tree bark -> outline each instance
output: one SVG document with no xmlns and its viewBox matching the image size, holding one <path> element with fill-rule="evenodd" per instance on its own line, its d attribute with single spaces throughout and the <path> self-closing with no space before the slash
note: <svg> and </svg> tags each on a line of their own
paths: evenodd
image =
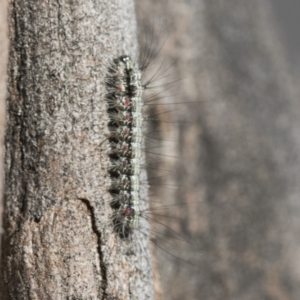
<svg viewBox="0 0 300 300">
<path fill-rule="evenodd" d="M 182 246 L 177 252 L 180 259 L 194 262 L 195 267 L 158 250 L 156 259 L 162 285 L 157 291 L 157 299 L 228 299 L 232 300 L 265 299 L 300 299 L 299 256 L 300 169 L 299 124 L 300 116 L 298 91 L 289 72 L 283 49 L 278 41 L 268 1 L 211 0 L 195 1 L 161 1 L 143 0 L 137 2 L 139 24 L 145 28 L 154 27 L 152 35 L 157 39 L 161 36 L 169 36 L 158 56 L 158 60 L 163 57 L 166 65 L 170 65 L 168 82 L 184 77 L 174 85 L 179 87 L 175 92 L 165 91 L 168 96 L 161 99 L 173 113 L 161 114 L 152 129 L 165 128 L 168 121 L 178 121 L 171 132 L 162 130 L 161 137 L 162 142 L 155 147 L 165 150 L 164 154 L 151 169 L 173 169 L 173 175 L 164 180 L 163 184 L 179 187 L 174 191 L 153 186 L 150 194 L 155 194 L 155 200 L 160 199 L 165 205 L 187 203 L 179 206 L 175 214 L 180 220 L 169 221 L 168 225 L 193 243 L 195 247 Z M 165 140 L 176 140 L 175 146 L 166 148 Z M 161 173 L 150 171 L 149 179 Z M 171 104 L 185 102 L 185 107 Z M 160 112 L 159 104 L 153 111 Z M 167 235 L 166 240 L 172 242 L 172 238 Z M 198 256 L 196 246 L 202 255 Z"/>
<path fill-rule="evenodd" d="M 4 234 L 2 249 L 2 260 L 1 299 L 151 299 L 153 294 L 148 234 L 139 236 L 137 245 L 122 240 L 113 233 L 111 197 L 108 191 L 110 180 L 107 172 L 109 144 L 107 140 L 108 122 L 105 81 L 109 60 L 124 54 L 137 58 L 136 21 L 134 3 L 130 0 L 98 1 L 87 0 L 31 1 L 11 0 L 9 4 L 9 24 L 10 38 L 8 120 L 5 144 L 6 148 L 6 166 Z"/>
<path fill-rule="evenodd" d="M 8 49 L 7 21 L 7 1 L 1 1 L 0 4 L 0 158 L 1 156 L 0 165 L 0 258 L 1 256 L 1 237 L 3 233 L 2 223 L 3 207 L 2 199 L 3 191 L 3 160 L 2 162 L 3 154 L 3 143 L 5 127 L 5 105 L 6 89 L 7 71 Z"/>
</svg>

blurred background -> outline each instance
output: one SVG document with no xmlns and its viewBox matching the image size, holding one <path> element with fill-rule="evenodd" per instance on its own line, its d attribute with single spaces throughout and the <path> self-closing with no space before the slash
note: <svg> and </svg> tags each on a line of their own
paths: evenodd
<svg viewBox="0 0 300 300">
<path fill-rule="evenodd" d="M 275 26 L 277 26 L 279 36 L 287 51 L 288 57 L 290 61 L 293 71 L 298 77 L 300 73 L 300 17 L 300 2 L 295 0 L 288 0 L 284 1 L 278 0 L 272 0 L 271 3 L 273 11 L 275 18 Z"/>
<path fill-rule="evenodd" d="M 150 182 L 150 193 L 155 195 L 155 201 L 160 201 L 166 205 L 180 204 L 175 218 L 167 222 L 168 226 L 194 244 L 195 248 L 186 243 L 174 246 L 174 237 L 165 229 L 164 246 L 176 252 L 174 257 L 163 251 L 155 251 L 157 267 L 156 299 L 250 300 L 300 300 L 300 110 L 299 91 L 300 51 L 299 27 L 300 3 L 295 1 L 253 0 L 196 0 L 158 1 L 142 0 L 136 2 L 138 14 L 139 27 L 148 30 L 159 44 L 166 40 L 156 59 L 170 66 L 168 79 L 161 79 L 161 86 L 174 79 L 176 92 L 167 90 L 159 101 L 160 105 L 151 109 L 159 116 L 153 131 L 160 129 L 161 144 L 155 149 L 163 154 L 150 166 L 149 177 L 160 178 L 159 187 Z M 150 170 L 172 170 L 172 174 L 167 179 Z M 161 103 L 165 104 L 170 113 L 161 113 Z M 175 191 L 160 187 L 175 186 Z M 166 144 L 168 140 L 176 141 L 174 145 Z M 140 45 L 144 44 L 143 33 L 140 38 Z M 172 104 L 187 102 L 182 106 Z M 166 124 L 173 124 L 171 130 Z"/>
</svg>

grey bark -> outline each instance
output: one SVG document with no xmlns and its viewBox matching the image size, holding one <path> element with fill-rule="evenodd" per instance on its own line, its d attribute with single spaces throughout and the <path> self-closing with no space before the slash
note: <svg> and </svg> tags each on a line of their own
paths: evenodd
<svg viewBox="0 0 300 300">
<path fill-rule="evenodd" d="M 158 58 L 164 57 L 166 64 L 173 65 L 169 72 L 172 76 L 165 82 L 180 78 L 185 78 L 174 85 L 179 87 L 171 98 L 161 98 L 166 103 L 188 102 L 184 107 L 168 104 L 169 111 L 175 108 L 175 112 L 160 115 L 159 120 L 153 125 L 153 129 L 166 127 L 164 121 L 177 120 L 171 133 L 162 131 L 160 148 L 164 149 L 166 140 L 176 140 L 175 147 L 165 149 L 168 157 L 160 157 L 154 169 L 172 169 L 174 174 L 163 182 L 177 186 L 177 191 L 152 186 L 152 193 L 166 205 L 176 203 L 187 203 L 186 207 L 179 205 L 176 214 L 180 219 L 167 224 L 193 242 L 194 247 L 178 248 L 178 256 L 186 260 L 192 259 L 194 267 L 157 249 L 157 263 L 161 284 L 157 291 L 157 299 L 228 299 L 232 300 L 265 299 L 300 299 L 299 254 L 300 197 L 299 188 L 300 170 L 299 125 L 300 115 L 298 90 L 290 74 L 283 49 L 278 41 L 268 1 L 249 0 L 161 1 L 142 0 L 137 2 L 139 21 L 146 28 L 154 26 L 153 36 L 169 35 Z M 155 177 L 160 173 L 155 172 L 148 177 Z"/>
<path fill-rule="evenodd" d="M 148 241 L 147 234 L 141 235 L 136 246 L 130 242 L 121 241 L 114 233 L 111 218 L 110 196 L 108 189 L 110 182 L 107 171 L 109 165 L 107 133 L 108 123 L 105 82 L 109 60 L 123 54 L 129 54 L 136 58 L 137 52 L 136 22 L 134 4 L 131 0 L 99 1 L 86 0 L 32 1 L 11 0 L 9 4 L 9 23 L 10 39 L 8 115 L 6 138 L 6 158 L 5 212 L 4 223 L 5 233 L 2 246 L 1 299 L 151 299 L 153 293 Z"/>
<path fill-rule="evenodd" d="M 2 197 L 3 193 L 3 142 L 5 126 L 5 105 L 6 89 L 7 71 L 8 49 L 8 45 L 7 22 L 7 1 L 1 1 L 0 4 L 0 158 L 1 156 L 0 165 L 0 256 L 1 254 L 1 238 L 3 231 L 2 225 L 3 205 Z"/>
</svg>

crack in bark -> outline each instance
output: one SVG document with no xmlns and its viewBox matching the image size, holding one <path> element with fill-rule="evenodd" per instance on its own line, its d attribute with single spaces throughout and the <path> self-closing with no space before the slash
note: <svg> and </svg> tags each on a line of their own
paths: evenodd
<svg viewBox="0 0 300 300">
<path fill-rule="evenodd" d="M 103 292 L 102 299 L 107 299 L 108 295 L 107 294 L 107 270 L 105 265 L 103 261 L 104 261 L 104 256 L 103 251 L 101 247 L 101 234 L 97 228 L 95 219 L 94 210 L 93 206 L 91 205 L 89 199 L 79 198 L 77 199 L 81 201 L 86 205 L 91 214 L 92 228 L 93 232 L 97 235 L 98 239 L 97 244 L 98 244 L 97 251 L 99 255 L 100 261 L 100 268 L 102 280 L 101 285 L 101 289 Z"/>
</svg>

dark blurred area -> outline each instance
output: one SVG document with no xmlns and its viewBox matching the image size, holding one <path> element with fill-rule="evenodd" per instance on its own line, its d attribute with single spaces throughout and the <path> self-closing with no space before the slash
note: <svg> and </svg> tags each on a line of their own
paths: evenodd
<svg viewBox="0 0 300 300">
<path fill-rule="evenodd" d="M 278 32 L 278 35 L 282 42 L 286 46 L 288 56 L 292 66 L 292 70 L 296 75 L 300 75 L 300 19 L 300 1 L 294 0 L 284 0 L 286 1 L 278 0 L 272 0 L 271 3 L 273 6 L 273 10 L 276 20 Z"/>
</svg>

